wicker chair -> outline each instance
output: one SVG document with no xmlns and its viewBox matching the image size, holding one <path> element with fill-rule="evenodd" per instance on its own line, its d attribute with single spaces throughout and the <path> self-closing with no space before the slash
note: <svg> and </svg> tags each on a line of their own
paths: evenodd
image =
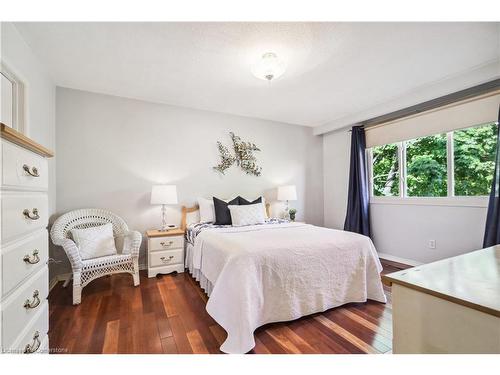
<svg viewBox="0 0 500 375">
<path fill-rule="evenodd" d="M 58 218 L 53 225 L 50 233 L 53 243 L 63 247 L 71 263 L 73 274 L 73 304 L 80 304 L 82 289 L 93 280 L 106 275 L 118 273 L 129 273 L 133 275 L 134 286 L 140 285 L 138 259 L 142 236 L 138 231 L 129 231 L 127 224 L 118 216 L 108 211 L 100 209 L 81 209 L 66 213 Z M 71 228 L 81 229 L 99 226 L 108 223 L 112 223 L 118 254 L 85 260 L 81 259 L 79 250 L 71 236 Z M 122 241 L 123 247 L 119 246 Z"/>
</svg>

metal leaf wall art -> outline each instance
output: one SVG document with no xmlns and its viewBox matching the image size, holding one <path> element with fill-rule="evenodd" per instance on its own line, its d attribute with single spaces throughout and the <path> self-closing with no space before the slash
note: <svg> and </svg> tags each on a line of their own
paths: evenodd
<svg viewBox="0 0 500 375">
<path fill-rule="evenodd" d="M 261 151 L 254 143 L 242 141 L 240 137 L 235 135 L 233 132 L 229 132 L 232 141 L 233 149 L 233 155 L 228 148 L 219 141 L 217 143 L 218 148 L 221 160 L 213 169 L 224 175 L 226 170 L 234 164 L 238 166 L 247 174 L 257 176 L 261 175 L 262 168 L 257 165 L 257 160 L 254 154 L 257 151 Z"/>
</svg>

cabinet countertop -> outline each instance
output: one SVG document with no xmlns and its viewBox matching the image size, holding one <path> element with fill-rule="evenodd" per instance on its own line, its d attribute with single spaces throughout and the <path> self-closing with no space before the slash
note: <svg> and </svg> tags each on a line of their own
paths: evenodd
<svg viewBox="0 0 500 375">
<path fill-rule="evenodd" d="M 500 318 L 500 245 L 498 245 L 465 254 L 416 267 L 382 276 L 383 282 L 388 285 L 396 284 L 438 297 Z"/>
</svg>

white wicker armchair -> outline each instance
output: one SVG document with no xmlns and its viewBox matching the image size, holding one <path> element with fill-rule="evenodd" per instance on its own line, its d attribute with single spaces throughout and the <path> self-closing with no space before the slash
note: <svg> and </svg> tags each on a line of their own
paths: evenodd
<svg viewBox="0 0 500 375">
<path fill-rule="evenodd" d="M 129 273 L 133 275 L 134 286 L 140 285 L 138 259 L 142 236 L 138 231 L 129 231 L 127 224 L 118 216 L 108 211 L 100 209 L 81 209 L 66 213 L 56 220 L 51 229 L 51 238 L 54 244 L 63 247 L 71 263 L 73 274 L 73 304 L 80 304 L 82 289 L 93 280 L 106 275 L 118 273 Z M 112 223 L 118 255 L 106 256 L 92 259 L 82 260 L 77 246 L 71 236 L 71 228 L 81 229 L 99 226 L 108 223 Z M 122 242 L 124 247 L 118 246 Z"/>
</svg>

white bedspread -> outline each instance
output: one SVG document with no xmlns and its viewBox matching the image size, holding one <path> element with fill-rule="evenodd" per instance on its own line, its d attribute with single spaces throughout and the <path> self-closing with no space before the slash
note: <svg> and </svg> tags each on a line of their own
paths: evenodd
<svg viewBox="0 0 500 375">
<path fill-rule="evenodd" d="M 258 327 L 271 322 L 292 320 L 351 302 L 363 302 L 369 299 L 386 302 L 379 274 L 382 268 L 372 241 L 368 237 L 348 232 L 295 223 L 262 225 L 234 228 L 220 228 L 203 231 L 196 238 L 193 253 L 193 267 L 199 270 L 214 285 L 206 308 L 208 312 L 227 332 L 228 336 L 220 349 L 227 353 L 246 353 L 255 346 L 253 332 Z"/>
</svg>

